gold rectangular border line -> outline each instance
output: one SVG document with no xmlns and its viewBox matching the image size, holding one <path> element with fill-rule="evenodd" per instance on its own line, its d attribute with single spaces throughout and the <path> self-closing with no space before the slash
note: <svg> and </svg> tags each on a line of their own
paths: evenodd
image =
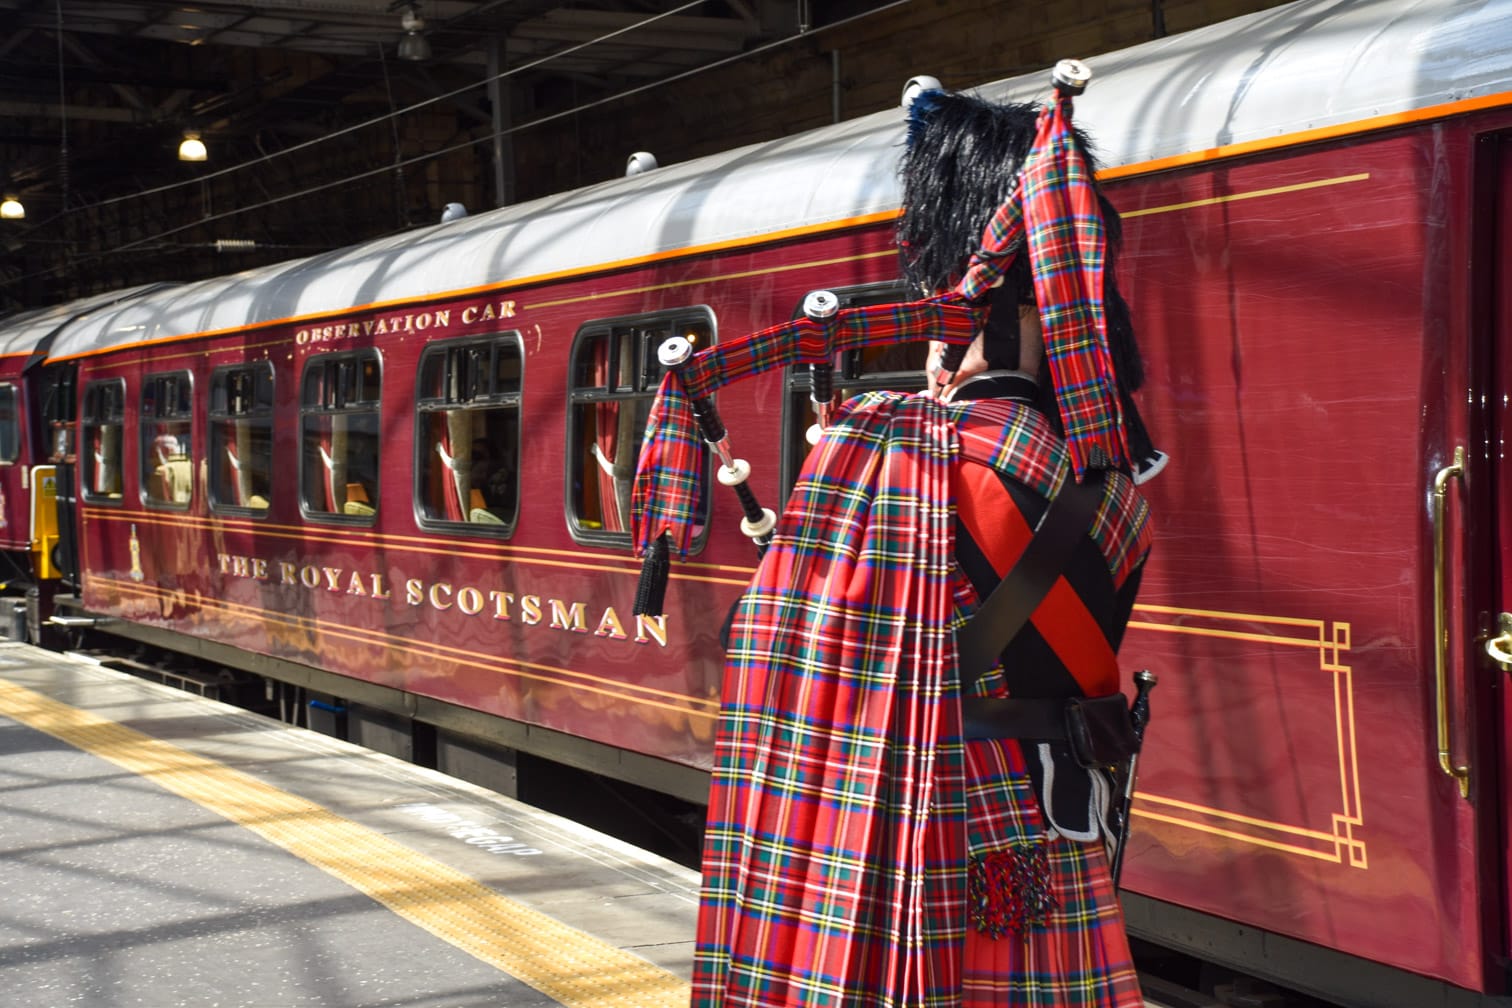
<svg viewBox="0 0 1512 1008">
<path fill-rule="evenodd" d="M 1283 852 L 1368 870 L 1366 843 L 1355 836 L 1355 829 L 1363 827 L 1351 667 L 1343 663 L 1341 654 L 1351 648 L 1351 624 L 1315 619 L 1136 604 L 1129 628 L 1153 632 L 1261 643 L 1282 647 L 1299 647 L 1317 650 L 1320 670 L 1331 674 L 1341 809 L 1331 814 L 1329 830 L 1259 818 L 1139 790 L 1132 815 Z M 1141 616 L 1198 622 L 1164 622 Z M 1247 624 L 1245 630 L 1223 624 Z M 1258 624 L 1262 630 L 1248 629 Z"/>
</svg>

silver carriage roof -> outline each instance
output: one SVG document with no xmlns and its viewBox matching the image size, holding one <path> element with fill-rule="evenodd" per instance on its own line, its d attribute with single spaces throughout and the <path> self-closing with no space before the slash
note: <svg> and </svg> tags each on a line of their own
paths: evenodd
<svg viewBox="0 0 1512 1008">
<path fill-rule="evenodd" d="M 829 226 L 896 211 L 899 199 L 896 166 L 904 136 L 903 112 L 891 110 L 784 139 L 760 144 L 311 257 L 167 289 L 75 321 L 55 340 L 50 356 L 62 359 L 138 342 L 163 340 L 498 286 Z M 1512 92 L 1512 0 L 1302 0 L 1292 4 L 1087 60 L 1095 75 L 1076 112 L 1106 170 Z M 1047 70 L 981 88 L 995 100 L 1040 101 L 1049 93 Z"/>
<path fill-rule="evenodd" d="M 45 347 L 48 341 L 65 326 L 81 321 L 93 312 L 102 310 L 166 285 L 160 284 L 149 284 L 136 287 L 91 295 L 61 304 L 17 313 L 0 320 L 0 356 L 28 354 Z"/>
</svg>

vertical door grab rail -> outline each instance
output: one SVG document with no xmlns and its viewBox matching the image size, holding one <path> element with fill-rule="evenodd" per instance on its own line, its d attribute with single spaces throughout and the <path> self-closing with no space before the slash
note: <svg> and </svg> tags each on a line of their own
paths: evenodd
<svg viewBox="0 0 1512 1008">
<path fill-rule="evenodd" d="M 1465 472 L 1463 446 L 1456 446 L 1452 463 L 1439 471 L 1434 479 L 1432 521 L 1433 543 L 1434 644 L 1437 729 L 1437 753 L 1439 765 L 1444 772 L 1457 780 L 1461 797 L 1469 798 L 1470 768 L 1466 765 L 1456 765 L 1452 757 L 1448 689 L 1448 654 L 1449 650 L 1447 602 L 1447 557 L 1445 525 L 1447 486 L 1450 479 L 1458 478 L 1462 480 Z"/>
</svg>

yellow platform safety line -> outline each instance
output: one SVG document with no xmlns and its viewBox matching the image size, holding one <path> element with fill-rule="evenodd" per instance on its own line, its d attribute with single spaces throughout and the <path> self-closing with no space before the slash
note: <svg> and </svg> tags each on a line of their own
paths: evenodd
<svg viewBox="0 0 1512 1008">
<path fill-rule="evenodd" d="M 0 713 L 119 766 L 248 829 L 364 893 L 425 930 L 571 1008 L 686 1008 L 690 986 L 676 975 L 495 892 L 464 873 L 422 855 L 373 830 L 336 815 L 317 804 L 267 784 L 237 770 L 18 685 L 0 679 Z"/>
</svg>

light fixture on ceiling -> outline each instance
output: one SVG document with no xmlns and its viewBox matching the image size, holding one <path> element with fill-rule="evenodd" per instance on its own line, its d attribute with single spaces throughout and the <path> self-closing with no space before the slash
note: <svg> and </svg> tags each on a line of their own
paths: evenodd
<svg viewBox="0 0 1512 1008">
<path fill-rule="evenodd" d="M 398 42 L 397 57 L 402 60 L 416 62 L 427 60 L 432 56 L 431 46 L 423 34 L 425 23 L 416 6 L 411 5 L 404 8 L 401 14 L 401 27 L 406 34 Z"/>
<path fill-rule="evenodd" d="M 24 206 L 16 196 L 6 195 L 0 205 L 0 219 L 13 220 L 24 219 L 26 214 Z"/>
<path fill-rule="evenodd" d="M 187 162 L 204 162 L 207 158 L 207 148 L 196 132 L 188 131 L 184 135 L 178 150 L 178 159 Z"/>
</svg>

